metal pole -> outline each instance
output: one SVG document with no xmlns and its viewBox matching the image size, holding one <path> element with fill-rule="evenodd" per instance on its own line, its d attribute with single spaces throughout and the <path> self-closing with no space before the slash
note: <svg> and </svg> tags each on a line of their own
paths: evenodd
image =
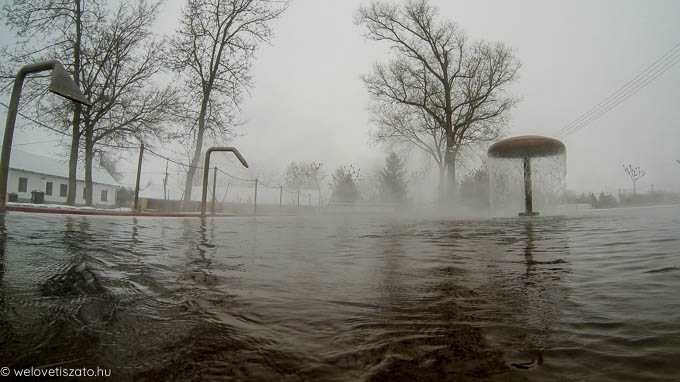
<svg viewBox="0 0 680 382">
<path fill-rule="evenodd" d="M 299 209 L 300 205 L 300 190 L 298 190 L 297 193 L 297 206 Z"/>
<path fill-rule="evenodd" d="M 284 186 L 280 185 L 280 195 L 279 200 L 280 210 L 282 207 L 282 201 L 283 191 L 283 187 Z"/>
<path fill-rule="evenodd" d="M 523 157 L 524 177 L 525 199 L 525 215 L 530 216 L 534 215 L 533 211 L 532 190 L 532 186 L 531 161 L 529 157 Z"/>
<path fill-rule="evenodd" d="M 14 129 L 23 82 L 25 75 L 20 71 L 15 80 L 8 110 L 6 122 L 2 149 L 0 171 L 2 172 L 2 176 L 0 176 L 0 209 L 4 210 L 6 206 L 7 184 L 13 136 Z"/>
<path fill-rule="evenodd" d="M 214 169 L 213 184 L 212 197 L 211 214 L 214 215 L 215 215 L 216 192 L 216 182 L 217 172 L 217 168 L 215 165 Z"/>
<path fill-rule="evenodd" d="M 28 74 L 52 69 L 52 73 L 49 90 L 54 93 L 79 103 L 90 105 L 90 103 L 83 95 L 77 85 L 63 67 L 61 63 L 55 60 L 46 61 L 27 65 L 20 68 L 16 75 L 10 100 L 7 112 L 6 122 L 1 154 L 0 155 L 0 212 L 4 211 L 6 207 L 7 185 L 11 153 L 11 149 L 16 118 L 18 111 L 18 106 L 21 95 L 24 78 Z"/>
<path fill-rule="evenodd" d="M 256 177 L 255 181 L 254 194 L 254 215 L 258 214 L 257 213 L 257 204 L 258 186 L 258 180 Z"/>
<path fill-rule="evenodd" d="M 205 216 L 206 209 L 207 191 L 209 171 L 210 158 L 212 151 L 228 151 L 233 153 L 237 157 L 244 167 L 248 168 L 248 165 L 245 159 L 238 150 L 232 147 L 212 147 L 207 150 L 205 156 L 205 161 L 203 169 L 204 173 L 203 174 L 202 197 L 201 202 L 201 216 Z"/>
<path fill-rule="evenodd" d="M 139 212 L 139 193 L 141 173 L 143 157 L 144 149 L 144 145 L 142 142 L 140 145 L 140 150 L 139 155 L 137 172 L 135 189 L 134 206 L 134 211 Z"/>
</svg>

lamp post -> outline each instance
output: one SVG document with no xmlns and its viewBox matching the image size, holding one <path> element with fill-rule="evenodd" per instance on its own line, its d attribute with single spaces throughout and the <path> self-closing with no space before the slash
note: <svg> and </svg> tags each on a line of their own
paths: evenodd
<svg viewBox="0 0 680 382">
<path fill-rule="evenodd" d="M 202 189 L 201 212 L 201 217 L 204 217 L 206 213 L 206 205 L 207 195 L 208 179 L 210 167 L 210 159 L 212 152 L 218 151 L 223 152 L 232 152 L 246 169 L 248 165 L 245 159 L 236 148 L 230 147 L 212 147 L 207 150 L 205 156 L 205 160 L 203 170 L 203 184 Z"/>
<path fill-rule="evenodd" d="M 87 105 L 91 105 L 88 99 L 83 95 L 78 86 L 68 73 L 60 62 L 55 60 L 51 60 L 22 66 L 17 73 L 14 83 L 7 114 L 4 136 L 0 158 L 0 212 L 4 212 L 6 208 L 7 186 L 12 143 L 16 118 L 18 110 L 18 106 L 25 77 L 29 74 L 48 70 L 52 70 L 50 84 L 48 90 L 54 93 L 78 103 Z"/>
</svg>

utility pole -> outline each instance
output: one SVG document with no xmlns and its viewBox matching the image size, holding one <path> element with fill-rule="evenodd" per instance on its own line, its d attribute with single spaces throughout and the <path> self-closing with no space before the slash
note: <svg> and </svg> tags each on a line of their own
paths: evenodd
<svg viewBox="0 0 680 382">
<path fill-rule="evenodd" d="M 211 214 L 214 215 L 215 215 L 216 192 L 216 182 L 217 172 L 217 168 L 215 165 L 214 169 L 212 197 Z"/>
<path fill-rule="evenodd" d="M 257 215 L 257 203 L 258 185 L 258 180 L 256 177 L 255 181 L 254 194 L 254 215 Z"/>
<path fill-rule="evenodd" d="M 163 182 L 164 200 L 168 200 L 167 188 L 168 174 L 168 161 L 166 161 L 165 177 L 164 178 Z"/>
<path fill-rule="evenodd" d="M 134 210 L 135 212 L 139 212 L 139 195 L 140 181 L 142 165 L 144 149 L 144 145 L 142 142 L 140 145 L 140 149 L 138 163 L 138 167 L 137 172 L 135 189 L 134 206 Z"/>
</svg>

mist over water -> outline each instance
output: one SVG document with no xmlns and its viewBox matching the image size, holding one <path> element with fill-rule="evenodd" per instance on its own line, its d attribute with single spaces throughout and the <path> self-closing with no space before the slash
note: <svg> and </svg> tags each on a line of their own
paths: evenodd
<svg viewBox="0 0 680 382">
<path fill-rule="evenodd" d="M 525 210 L 523 158 L 499 158 L 490 156 L 488 160 L 490 195 L 490 207 L 493 212 L 494 216 L 512 216 Z M 563 202 L 562 197 L 566 189 L 566 154 L 555 155 L 555 156 L 531 158 L 533 206 L 534 210 L 542 214 L 556 214 L 564 211 L 559 206 Z"/>
<path fill-rule="evenodd" d="M 591 212 L 581 216 L 463 220 L 358 215 L 193 219 L 121 218 L 80 218 L 9 213 L 2 224 L 0 275 L 0 357 L 10 368 L 57 364 L 66 367 L 97 366 L 111 368 L 117 380 L 206 380 L 228 378 L 253 380 L 584 380 L 670 380 L 680 378 L 677 367 L 680 357 L 680 307 L 677 301 L 680 209 L 664 207 Z"/>
</svg>

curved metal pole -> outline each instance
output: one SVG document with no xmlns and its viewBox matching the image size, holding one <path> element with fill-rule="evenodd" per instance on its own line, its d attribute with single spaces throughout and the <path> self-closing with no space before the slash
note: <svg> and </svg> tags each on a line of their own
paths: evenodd
<svg viewBox="0 0 680 382">
<path fill-rule="evenodd" d="M 201 212 L 201 216 L 205 216 L 206 212 L 207 189 L 208 185 L 208 180 L 210 168 L 210 157 L 213 151 L 218 151 L 231 152 L 237 157 L 244 167 L 248 168 L 249 167 L 245 159 L 236 148 L 230 147 L 213 147 L 208 149 L 206 153 L 203 171 L 203 185 L 202 189 Z"/>
<path fill-rule="evenodd" d="M 21 95 L 23 83 L 26 76 L 31 73 L 40 72 L 48 70 L 52 70 L 52 76 L 49 90 L 61 96 L 83 104 L 90 105 L 89 101 L 85 97 L 80 91 L 78 87 L 59 61 L 55 60 L 50 60 L 42 62 L 26 65 L 20 68 L 16 75 L 8 109 L 7 114 L 4 136 L 0 158 L 0 212 L 5 210 L 6 206 L 7 188 L 7 184 L 13 137 L 16 118 L 18 111 L 18 106 Z"/>
</svg>

